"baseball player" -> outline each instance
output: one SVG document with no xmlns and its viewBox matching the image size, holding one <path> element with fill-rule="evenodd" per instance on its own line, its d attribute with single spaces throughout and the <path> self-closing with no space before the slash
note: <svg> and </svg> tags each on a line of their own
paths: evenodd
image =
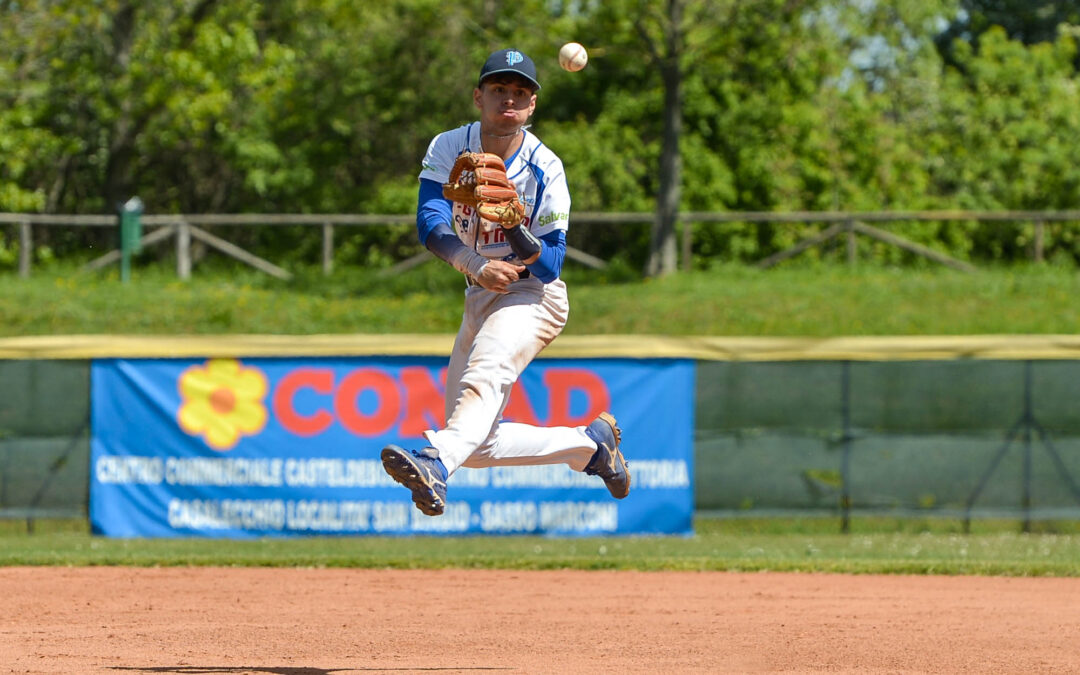
<svg viewBox="0 0 1080 675">
<path fill-rule="evenodd" d="M 571 201 L 561 160 L 525 126 L 535 109 L 539 87 L 534 61 L 517 49 L 502 49 L 491 54 L 483 65 L 472 97 L 480 120 L 437 135 L 430 144 L 421 167 L 417 217 L 419 239 L 433 254 L 466 275 L 464 316 L 451 354 L 446 379 L 445 428 L 424 432 L 428 447 L 412 452 L 390 444 L 380 453 L 385 470 L 394 480 L 410 489 L 417 509 L 430 516 L 443 514 L 447 497 L 446 480 L 457 468 L 567 463 L 573 470 L 600 477 L 614 498 L 626 498 L 632 479 L 619 446 L 621 433 L 612 414 L 605 412 L 585 427 L 540 427 L 500 421 L 512 386 L 532 359 L 563 330 L 569 311 L 566 286 L 560 278 Z"/>
</svg>

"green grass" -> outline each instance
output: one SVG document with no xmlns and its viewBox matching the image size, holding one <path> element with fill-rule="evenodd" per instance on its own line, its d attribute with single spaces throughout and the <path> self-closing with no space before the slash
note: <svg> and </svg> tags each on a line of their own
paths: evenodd
<svg viewBox="0 0 1080 675">
<path fill-rule="evenodd" d="M 698 519 L 693 537 L 540 538 L 536 537 L 395 537 L 272 539 L 237 541 L 194 539 L 107 539 L 90 536 L 83 521 L 39 523 L 35 534 L 27 534 L 22 523 L 0 523 L 0 565 L 260 566 L 277 567 L 576 569 L 607 569 L 717 571 L 778 571 L 903 574 L 970 574 L 1016 576 L 1080 576 L 1080 530 L 1074 522 L 1040 533 L 1020 534 L 1015 523 L 975 521 L 972 534 L 962 534 L 957 521 L 854 519 L 851 534 L 840 534 L 835 519 L 788 519 L 744 520 Z"/>
<path fill-rule="evenodd" d="M 569 264 L 565 274 L 570 289 L 572 308 L 566 334 L 620 334 L 762 336 L 908 335 L 1080 333 L 1080 313 L 1075 311 L 1075 298 L 1080 297 L 1080 276 L 1073 269 L 1050 266 L 984 269 L 970 274 L 937 267 L 906 269 L 812 265 L 765 270 L 742 266 L 729 266 L 656 280 L 641 280 L 616 267 L 602 273 Z M 391 333 L 455 334 L 461 314 L 463 284 L 459 275 L 447 266 L 431 262 L 399 277 L 385 278 L 359 268 L 343 268 L 327 279 L 316 270 L 303 270 L 290 282 L 279 281 L 248 269 L 197 269 L 189 282 L 180 282 L 167 267 L 138 268 L 130 284 L 119 283 L 116 271 L 84 273 L 68 267 L 36 268 L 30 280 L 0 273 L 0 336 L 64 334 Z"/>
</svg>

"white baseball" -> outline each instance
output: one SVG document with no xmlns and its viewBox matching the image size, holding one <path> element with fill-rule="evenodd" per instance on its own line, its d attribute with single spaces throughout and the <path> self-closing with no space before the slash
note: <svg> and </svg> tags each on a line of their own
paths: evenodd
<svg viewBox="0 0 1080 675">
<path fill-rule="evenodd" d="M 560 49 L 559 54 L 559 64 L 565 71 L 576 72 L 581 70 L 586 66 L 588 59 L 588 55 L 586 50 L 581 44 L 574 42 L 565 43 Z"/>
</svg>

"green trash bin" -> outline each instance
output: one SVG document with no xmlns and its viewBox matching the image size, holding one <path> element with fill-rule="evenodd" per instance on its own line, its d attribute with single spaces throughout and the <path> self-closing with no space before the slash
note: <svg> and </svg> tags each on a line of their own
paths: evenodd
<svg viewBox="0 0 1080 675">
<path fill-rule="evenodd" d="M 141 217 L 144 206 L 142 200 L 136 196 L 124 203 L 120 211 L 120 239 L 121 261 L 121 281 L 126 282 L 130 279 L 131 257 L 139 252 L 141 248 L 142 228 Z"/>
</svg>

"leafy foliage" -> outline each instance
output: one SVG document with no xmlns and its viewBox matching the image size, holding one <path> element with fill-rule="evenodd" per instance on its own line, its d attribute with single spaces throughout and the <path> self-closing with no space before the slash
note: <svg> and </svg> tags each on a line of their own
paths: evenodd
<svg viewBox="0 0 1080 675">
<path fill-rule="evenodd" d="M 616 0 L 605 2 L 468 0 L 451 6 L 431 0 L 330 0 L 135 2 L 128 0 L 31 0 L 0 4 L 0 212 L 109 213 L 136 193 L 153 213 L 332 212 L 411 213 L 419 161 L 434 134 L 476 118 L 471 98 L 477 67 L 489 51 L 512 43 L 535 57 L 543 86 L 533 128 L 566 162 L 576 211 L 652 211 L 657 208 L 665 143 L 665 84 L 677 69 L 680 95 L 680 210 L 1072 209 L 1080 196 L 1080 172 L 1074 157 L 1080 134 L 1077 3 L 959 0 L 872 2 L 861 0 L 681 0 L 677 23 L 661 0 Z M 906 228 L 913 239 L 958 257 L 1012 260 L 1031 246 L 1031 223 L 991 227 L 933 222 Z M 704 268 L 725 260 L 755 260 L 789 246 L 808 233 L 791 225 L 693 225 L 695 265 Z M 410 229 L 358 228 L 338 242 L 339 262 L 384 265 L 419 250 Z M 571 244 L 639 270 L 650 252 L 647 226 L 571 228 Z M 317 228 L 257 228 L 231 231 L 230 239 L 276 259 L 310 260 L 319 246 Z M 111 244 L 112 233 L 48 230 L 36 243 L 61 256 Z M 555 67 L 557 48 L 571 39 L 590 47 L 591 63 L 583 73 L 566 73 Z M 1049 228 L 1048 255 L 1070 265 L 1080 253 L 1070 227 Z M 895 249 L 863 241 L 859 255 L 897 263 L 911 258 Z M 14 244 L 0 232 L 0 268 L 15 265 Z"/>
<path fill-rule="evenodd" d="M 961 0 L 959 11 L 945 30 L 938 36 L 937 41 L 947 61 L 953 61 L 956 40 L 977 46 L 981 35 L 994 26 L 1004 30 L 1009 37 L 1026 45 L 1055 41 L 1063 26 L 1067 28 L 1080 25 L 1080 3 L 1076 0 Z"/>
</svg>

